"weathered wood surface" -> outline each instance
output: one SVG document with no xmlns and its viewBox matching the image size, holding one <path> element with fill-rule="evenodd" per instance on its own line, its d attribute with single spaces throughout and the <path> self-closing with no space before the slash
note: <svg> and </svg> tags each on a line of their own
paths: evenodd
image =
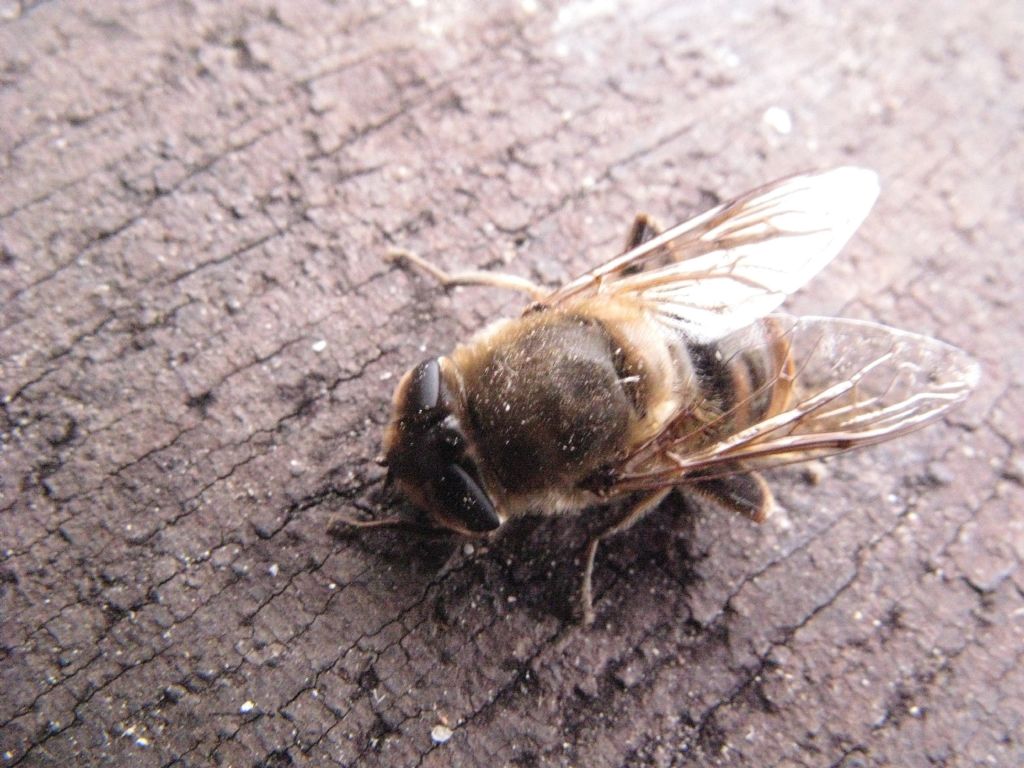
<svg viewBox="0 0 1024 768">
<path fill-rule="evenodd" d="M 264 766 L 313 765 L 835 766 L 1024 765 L 1024 597 L 1022 329 L 1022 16 L 1016 3 L 737 3 L 396 3 L 4 2 L 0 2 L 0 248 L 0 611 L 0 765 Z M 326 535 L 335 513 L 381 513 L 380 472 L 372 463 L 397 375 L 518 301 L 483 289 L 445 293 L 380 261 L 389 243 L 413 247 L 447 265 L 497 266 L 554 283 L 613 251 L 638 208 L 670 221 L 778 175 L 847 162 L 880 170 L 883 198 L 845 255 L 791 304 L 795 310 L 870 317 L 942 337 L 972 350 L 986 367 L 979 393 L 953 418 L 911 438 L 831 462 L 817 485 L 798 468 L 771 476 L 784 510 L 760 529 L 675 500 L 603 549 L 596 574 L 598 623 L 586 630 L 565 619 L 586 520 L 527 520 L 487 547 L 382 534 L 350 541 Z M 430 729 L 446 721 L 454 736 L 434 744 Z"/>
</svg>

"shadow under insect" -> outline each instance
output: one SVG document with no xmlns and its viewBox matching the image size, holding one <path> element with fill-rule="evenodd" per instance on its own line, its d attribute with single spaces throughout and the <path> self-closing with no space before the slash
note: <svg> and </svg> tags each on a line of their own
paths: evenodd
<svg viewBox="0 0 1024 768">
<path fill-rule="evenodd" d="M 342 519 L 331 525 L 330 534 L 340 541 L 352 541 L 397 571 L 408 589 L 438 588 L 432 612 L 440 624 L 451 625 L 469 612 L 483 612 L 483 604 L 492 603 L 493 612 L 522 611 L 538 620 L 550 618 L 567 621 L 579 620 L 582 579 L 588 543 L 622 513 L 618 506 L 597 507 L 586 514 L 567 519 L 533 515 L 511 520 L 496 533 L 472 538 L 430 525 L 430 518 L 402 498 L 390 487 L 375 491 L 366 501 L 388 513 L 390 522 L 368 537 L 366 527 L 352 527 L 352 520 Z M 631 528 L 608 540 L 597 558 L 594 576 L 594 598 L 600 604 L 621 578 L 637 586 L 629 601 L 639 602 L 654 583 L 665 582 L 684 599 L 686 587 L 699 579 L 697 565 L 703 557 L 692 546 L 700 504 L 683 493 L 674 493 Z"/>
</svg>

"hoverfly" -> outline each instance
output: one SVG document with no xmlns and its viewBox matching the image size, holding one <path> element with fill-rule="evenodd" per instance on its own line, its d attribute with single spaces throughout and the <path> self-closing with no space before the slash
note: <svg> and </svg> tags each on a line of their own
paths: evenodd
<svg viewBox="0 0 1024 768">
<path fill-rule="evenodd" d="M 675 489 L 690 490 L 758 523 L 768 518 L 773 496 L 758 470 L 881 442 L 922 427 L 964 400 L 979 378 L 979 368 L 963 351 L 931 338 L 860 320 L 779 315 L 776 308 L 835 257 L 872 208 L 880 187 L 875 172 L 845 167 L 786 178 L 755 190 L 662 232 L 641 214 L 632 226 L 624 253 L 552 291 L 517 276 L 484 272 L 445 272 L 410 252 L 396 252 L 393 256 L 431 274 L 445 286 L 479 284 L 519 290 L 534 299 L 519 317 L 494 321 L 446 356 L 428 358 L 407 372 L 397 386 L 381 459 L 401 492 L 441 528 L 468 535 L 487 534 L 518 515 L 567 513 L 615 501 L 622 506 L 610 524 L 591 538 L 586 549 L 581 594 L 583 621 L 593 621 L 591 578 L 598 543 L 633 524 Z M 404 526 L 403 518 L 394 517 L 375 521 L 343 521 L 361 527 Z"/>
</svg>

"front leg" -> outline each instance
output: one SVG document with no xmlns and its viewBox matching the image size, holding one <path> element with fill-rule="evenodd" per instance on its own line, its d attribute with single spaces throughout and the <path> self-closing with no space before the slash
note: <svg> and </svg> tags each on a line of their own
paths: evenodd
<svg viewBox="0 0 1024 768">
<path fill-rule="evenodd" d="M 551 291 L 524 278 L 514 275 L 474 270 L 464 270 L 456 272 L 447 272 L 412 252 L 404 249 L 392 249 L 386 254 L 386 258 L 397 263 L 405 263 L 425 272 L 434 278 L 444 287 L 463 285 L 484 285 L 513 290 L 527 294 L 537 302 Z"/>
<path fill-rule="evenodd" d="M 336 538 L 345 538 L 359 531 L 378 529 L 393 529 L 422 535 L 441 534 L 449 535 L 453 533 L 451 529 L 410 520 L 400 515 L 393 515 L 385 518 L 365 520 L 353 518 L 345 515 L 335 515 L 328 526 L 328 533 Z"/>
</svg>

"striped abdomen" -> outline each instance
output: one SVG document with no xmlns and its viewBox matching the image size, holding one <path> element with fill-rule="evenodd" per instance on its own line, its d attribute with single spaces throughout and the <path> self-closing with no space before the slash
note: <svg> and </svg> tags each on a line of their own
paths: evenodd
<svg viewBox="0 0 1024 768">
<path fill-rule="evenodd" d="M 686 343 L 685 347 L 696 391 L 680 434 L 692 432 L 695 445 L 712 442 L 750 426 L 785 409 L 790 402 L 796 369 L 784 331 L 778 321 L 768 317 L 740 333 L 733 334 L 717 342 L 705 344 Z"/>
</svg>

